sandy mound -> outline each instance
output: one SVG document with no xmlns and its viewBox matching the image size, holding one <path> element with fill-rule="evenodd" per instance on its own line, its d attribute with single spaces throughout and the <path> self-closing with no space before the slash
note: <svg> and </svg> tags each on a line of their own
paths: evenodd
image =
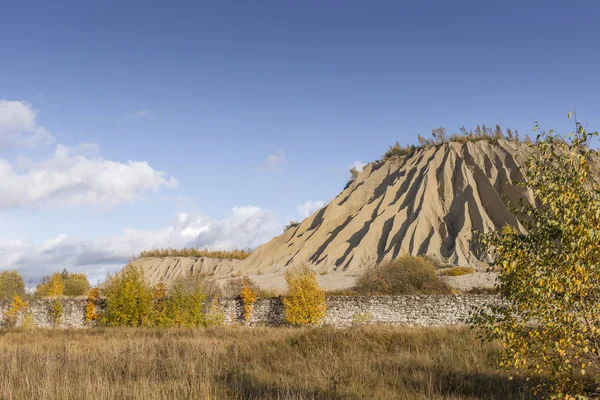
<svg viewBox="0 0 600 400">
<path fill-rule="evenodd" d="M 161 278 L 168 281 L 190 273 L 211 273 L 221 280 L 242 274 L 249 275 L 266 288 L 281 290 L 285 287 L 283 275 L 286 268 L 307 264 L 317 272 L 319 281 L 328 289 L 338 289 L 351 286 L 364 269 L 378 261 L 392 259 L 404 254 L 432 256 L 452 264 L 477 267 L 482 272 L 482 263 L 477 259 L 472 239 L 474 230 L 483 232 L 498 229 L 507 224 L 524 230 L 507 206 L 507 200 L 515 204 L 522 198 L 531 203 L 532 195 L 514 184 L 522 179 L 521 168 L 531 150 L 529 146 L 501 140 L 495 145 L 482 140 L 477 142 L 451 143 L 419 149 L 410 155 L 369 164 L 332 202 L 299 224 L 259 248 L 245 261 L 199 258 L 151 258 L 138 260 L 151 282 L 156 282 Z M 452 284 L 465 289 L 475 286 L 492 286 L 493 278 L 480 273 L 470 276 L 450 279 Z"/>
<path fill-rule="evenodd" d="M 217 276 L 223 276 L 232 272 L 238 267 L 241 262 L 240 260 L 230 259 L 224 260 L 215 258 L 201 257 L 143 257 L 135 260 L 131 263 L 141 268 L 145 277 L 150 284 L 154 285 L 158 283 L 162 280 L 165 284 L 169 284 L 176 279 L 196 274 L 209 274 Z"/>
<path fill-rule="evenodd" d="M 516 203 L 521 198 L 531 199 L 530 195 L 513 184 L 523 178 L 519 167 L 526 159 L 527 146 L 504 141 L 497 144 L 481 141 L 473 143 L 447 143 L 436 147 L 422 148 L 409 156 L 371 164 L 338 196 L 329 204 L 301 223 L 257 249 L 240 267 L 245 272 L 282 272 L 285 268 L 306 263 L 319 272 L 342 272 L 357 275 L 367 266 L 379 260 L 391 259 L 403 254 L 427 254 L 457 265 L 479 265 L 471 241 L 474 230 L 485 232 L 510 224 L 522 230 L 516 218 L 507 208 L 506 199 Z"/>
</svg>

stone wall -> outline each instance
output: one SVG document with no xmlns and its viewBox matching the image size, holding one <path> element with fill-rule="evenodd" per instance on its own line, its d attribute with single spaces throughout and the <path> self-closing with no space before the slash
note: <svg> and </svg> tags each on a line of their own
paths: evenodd
<svg viewBox="0 0 600 400">
<path fill-rule="evenodd" d="M 380 296 L 366 297 L 332 296 L 327 299 L 327 314 L 323 323 L 337 327 L 345 327 L 359 323 L 379 323 L 412 326 L 440 326 L 464 324 L 466 319 L 474 308 L 492 304 L 498 301 L 497 296 L 489 295 L 425 295 L 421 296 Z M 259 299 L 254 305 L 249 325 L 254 326 L 280 326 L 285 324 L 282 299 L 278 298 Z M 72 328 L 85 327 L 85 299 L 63 299 L 64 314 L 62 326 Z M 50 313 L 53 300 L 47 299 L 31 300 L 30 307 L 36 327 L 50 327 L 54 325 Z M 240 324 L 243 320 L 243 305 L 240 300 L 228 299 L 221 301 L 226 324 Z M 0 302 L 0 321 L 4 320 L 3 315 L 10 308 L 9 302 Z M 98 304 L 98 312 L 104 307 L 101 300 Z"/>
<path fill-rule="evenodd" d="M 79 328 L 85 326 L 85 310 L 86 300 L 81 298 L 67 298 L 62 300 L 64 312 L 62 319 L 62 326 L 70 328 Z M 29 302 L 29 311 L 31 312 L 35 326 L 40 327 L 54 327 L 54 322 L 50 312 L 54 300 L 50 299 L 34 300 Z M 10 302 L 6 301 L 0 301 L 0 324 L 4 326 L 4 315 L 10 308 Z"/>
</svg>

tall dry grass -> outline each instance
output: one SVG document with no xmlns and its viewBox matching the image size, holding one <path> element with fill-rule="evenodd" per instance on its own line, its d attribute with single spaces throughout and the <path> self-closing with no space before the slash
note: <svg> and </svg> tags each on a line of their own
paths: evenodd
<svg viewBox="0 0 600 400">
<path fill-rule="evenodd" d="M 455 328 L 399 328 L 371 326 L 340 330 L 328 328 L 306 329 L 278 328 L 225 328 L 197 330 L 124 328 L 77 330 L 0 331 L 0 397 L 4 399 L 162 399 L 167 398 L 182 399 L 528 399 L 527 383 L 520 379 L 509 380 L 505 373 L 496 371 L 495 345 L 479 343 L 470 330 Z"/>
<path fill-rule="evenodd" d="M 252 250 L 242 249 L 237 249 L 226 251 L 218 251 L 205 249 L 187 248 L 179 249 L 167 248 L 165 249 L 155 249 L 142 251 L 137 258 L 146 257 L 206 257 L 211 258 L 234 259 L 243 260 L 247 258 L 252 254 Z"/>
</svg>

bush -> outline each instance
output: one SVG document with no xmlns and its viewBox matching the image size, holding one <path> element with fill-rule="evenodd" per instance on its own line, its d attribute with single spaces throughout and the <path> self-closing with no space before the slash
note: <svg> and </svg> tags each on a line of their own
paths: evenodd
<svg viewBox="0 0 600 400">
<path fill-rule="evenodd" d="M 306 266 L 298 268 L 288 269 L 285 274 L 285 278 L 288 286 L 288 295 L 283 299 L 284 306 L 285 320 L 294 325 L 315 325 L 322 321 L 326 314 L 326 304 L 325 293 L 320 287 L 316 279 L 316 275 L 311 269 Z"/>
<path fill-rule="evenodd" d="M 62 318 L 64 314 L 64 308 L 63 303 L 61 298 L 56 298 L 53 302 L 50 309 L 50 313 L 49 314 L 52 319 L 55 326 L 60 326 L 62 323 Z"/>
<path fill-rule="evenodd" d="M 17 327 L 18 318 L 21 313 L 26 312 L 29 307 L 29 304 L 23 300 L 19 295 L 15 295 L 13 300 L 8 311 L 3 316 L 5 327 Z"/>
<path fill-rule="evenodd" d="M 91 286 L 85 274 L 79 273 L 69 273 L 66 269 L 61 273 L 55 273 L 50 276 L 44 276 L 41 282 L 37 285 L 35 295 L 40 297 L 55 296 L 84 296 L 88 294 Z"/>
<path fill-rule="evenodd" d="M 390 146 L 389 150 L 385 153 L 382 159 L 385 160 L 396 157 L 403 157 L 411 154 L 418 149 L 415 145 L 412 145 L 404 147 L 397 141 L 394 146 Z"/>
<path fill-rule="evenodd" d="M 451 293 L 451 289 L 439 278 L 433 265 L 422 257 L 410 256 L 403 256 L 399 258 L 391 261 L 378 264 L 368 269 L 358 280 L 355 290 L 359 293 L 365 295 L 404 295 L 427 294 L 446 294 Z"/>
<path fill-rule="evenodd" d="M 217 299 L 223 296 L 223 293 L 219 285 L 211 276 L 204 274 L 198 274 L 200 275 L 195 275 L 191 278 L 185 278 L 195 280 L 199 288 L 205 296 L 205 300 L 207 305 L 215 299 Z"/>
<path fill-rule="evenodd" d="M 142 270 L 129 263 L 123 270 L 109 278 L 103 291 L 106 298 L 106 308 L 101 320 L 103 324 L 111 326 L 145 326 L 149 325 L 153 310 L 153 294 L 151 289 L 144 278 Z"/>
<path fill-rule="evenodd" d="M 32 330 L 36 328 L 36 324 L 34 320 L 33 312 L 29 309 L 28 309 L 23 312 L 23 315 L 20 326 L 23 329 L 28 330 Z"/>
<path fill-rule="evenodd" d="M 90 324 L 93 321 L 97 320 L 99 316 L 96 311 L 96 302 L 99 297 L 99 288 L 92 288 L 89 292 L 85 308 L 85 320 L 86 324 Z"/>
<path fill-rule="evenodd" d="M 247 286 L 253 291 L 259 293 L 260 289 L 257 283 L 250 278 L 245 276 L 233 278 L 228 280 L 223 289 L 223 293 L 224 297 L 229 298 L 234 298 L 239 297 L 244 287 Z"/>
<path fill-rule="evenodd" d="M 89 293 L 91 286 L 85 274 L 79 273 L 69 273 L 65 270 L 61 275 L 64 285 L 64 296 L 85 296 Z"/>
<path fill-rule="evenodd" d="M 21 275 L 16 271 L 2 271 L 0 274 L 0 300 L 10 301 L 11 300 L 18 296 L 22 298 L 25 294 L 25 288 L 24 281 Z"/>
<path fill-rule="evenodd" d="M 245 321 L 248 322 L 252 314 L 253 305 L 256 301 L 257 297 L 257 292 L 250 287 L 251 283 L 250 279 L 244 276 L 243 282 L 244 280 L 244 285 L 240 293 L 240 296 L 242 300 L 244 308 L 244 314 L 243 316 Z"/>
<path fill-rule="evenodd" d="M 225 321 L 225 317 L 221 306 L 217 298 L 213 298 L 208 307 L 205 319 L 205 325 L 208 327 L 215 327 L 222 326 Z"/>
<path fill-rule="evenodd" d="M 588 147 L 600 132 L 588 132 L 583 124 L 575 120 L 575 131 L 563 136 L 552 130 L 541 132 L 536 139 L 536 152 L 530 156 L 523 169 L 524 176 L 519 185 L 522 190 L 527 190 L 535 200 L 534 205 L 524 200 L 513 206 L 515 214 L 521 217 L 523 232 L 509 226 L 482 234 L 480 238 L 484 250 L 493 254 L 495 265 L 501 266 L 497 284 L 502 302 L 490 308 L 482 308 L 473 315 L 472 322 L 484 340 L 498 340 L 503 344 L 498 364 L 512 373 L 545 378 L 533 393 L 545 397 L 571 399 L 598 398 L 598 372 L 600 368 L 600 310 L 599 306 L 600 258 L 599 234 L 600 230 L 600 192 L 598 188 L 598 153 Z M 536 122 L 534 131 L 540 129 Z"/>
<path fill-rule="evenodd" d="M 300 225 L 300 223 L 296 221 L 292 220 L 291 220 L 288 225 L 286 225 L 284 229 L 284 233 L 291 229 Z"/>
<path fill-rule="evenodd" d="M 228 251 L 216 251 L 204 249 L 188 248 L 178 249 L 169 248 L 165 249 L 157 249 L 142 251 L 137 258 L 144 257 L 202 257 L 226 259 L 234 259 L 243 260 L 247 258 L 252 254 L 252 250 L 242 249 L 236 249 Z"/>
<path fill-rule="evenodd" d="M 475 272 L 475 268 L 469 267 L 452 267 L 452 268 L 444 270 L 440 272 L 440 275 L 445 276 L 460 276 L 474 273 Z"/>
<path fill-rule="evenodd" d="M 165 315 L 161 318 L 161 322 L 169 326 L 186 327 L 197 327 L 206 325 L 205 314 L 205 301 L 206 297 L 204 291 L 205 283 L 201 276 L 194 276 L 189 278 L 183 278 L 176 280 L 168 290 L 168 296 L 161 302 L 164 302 L 164 311 Z"/>
</svg>

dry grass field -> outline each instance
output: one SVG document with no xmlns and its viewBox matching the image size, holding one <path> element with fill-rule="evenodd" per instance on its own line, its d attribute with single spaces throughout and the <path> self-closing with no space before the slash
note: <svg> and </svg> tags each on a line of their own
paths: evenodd
<svg viewBox="0 0 600 400">
<path fill-rule="evenodd" d="M 0 399 L 303 399 L 528 399 L 526 381 L 518 379 L 509 380 L 508 374 L 495 370 L 495 345 L 479 343 L 467 328 L 400 328 L 373 326 L 339 330 L 327 328 L 306 329 L 270 328 L 160 329 L 127 329 L 123 328 L 76 330 L 38 329 L 34 331 L 0 330 Z"/>
</svg>

